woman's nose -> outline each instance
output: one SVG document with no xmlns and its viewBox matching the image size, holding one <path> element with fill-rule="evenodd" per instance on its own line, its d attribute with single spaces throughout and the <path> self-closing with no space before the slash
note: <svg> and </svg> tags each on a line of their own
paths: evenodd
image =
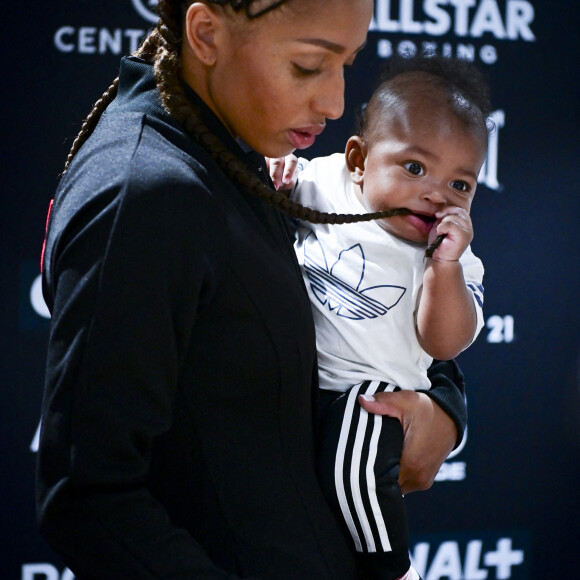
<svg viewBox="0 0 580 580">
<path fill-rule="evenodd" d="M 331 79 L 326 82 L 321 84 L 313 100 L 312 107 L 315 113 L 329 119 L 337 119 L 341 117 L 344 111 L 344 97 L 345 85 L 344 78 L 341 71 L 341 75 L 334 75 Z"/>
</svg>

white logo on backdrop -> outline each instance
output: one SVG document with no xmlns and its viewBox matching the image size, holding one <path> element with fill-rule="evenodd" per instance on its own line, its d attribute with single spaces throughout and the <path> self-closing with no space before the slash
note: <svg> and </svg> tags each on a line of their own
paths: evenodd
<svg viewBox="0 0 580 580">
<path fill-rule="evenodd" d="M 501 191 L 503 187 L 498 180 L 499 144 L 499 132 L 505 125 L 505 112 L 501 109 L 493 112 L 490 116 L 494 129 L 488 134 L 488 150 L 487 155 L 478 177 L 478 182 L 484 184 L 492 190 Z"/>
<path fill-rule="evenodd" d="M 41 275 L 38 275 L 33 282 L 29 294 L 30 302 L 32 307 L 36 313 L 40 316 L 44 318 L 50 318 L 50 313 L 46 304 L 43 297 L 42 290 L 42 279 Z"/>
<path fill-rule="evenodd" d="M 508 535 L 499 535 L 494 539 L 489 537 L 482 539 L 475 537 L 469 540 L 466 547 L 462 541 L 447 540 L 439 542 L 419 542 L 414 545 L 411 551 L 411 559 L 415 568 L 422 577 L 431 580 L 450 578 L 458 580 L 483 580 L 487 578 L 503 579 L 522 578 L 524 571 L 517 566 L 523 566 L 526 558 L 525 550 L 514 546 L 521 542 Z"/>
<path fill-rule="evenodd" d="M 535 41 L 535 36 L 531 28 L 535 15 L 534 5 L 527 0 L 506 0 L 504 12 L 497 0 L 423 0 L 421 7 L 413 0 L 377 0 L 374 17 L 369 30 L 394 33 L 399 32 L 410 34 L 426 34 L 430 36 L 441 36 L 452 32 L 459 37 L 479 38 L 487 34 L 501 40 L 522 40 L 530 42 Z"/>
<path fill-rule="evenodd" d="M 71 570 L 67 568 L 61 574 L 55 566 L 49 563 L 35 563 L 31 564 L 23 564 L 22 571 L 21 580 L 39 580 L 42 578 L 46 580 L 74 580 L 75 576 Z"/>
<path fill-rule="evenodd" d="M 152 23 L 156 23 L 158 19 L 156 12 L 156 8 L 158 3 L 157 0 L 132 0 L 132 3 L 137 12 L 145 19 Z"/>
<path fill-rule="evenodd" d="M 385 38 L 378 38 L 376 48 L 379 58 L 389 58 L 395 54 L 405 56 L 421 53 L 428 54 L 436 51 L 444 56 L 454 56 L 471 61 L 479 59 L 485 65 L 494 65 L 499 59 L 498 48 L 489 41 L 513 41 L 534 42 L 536 37 L 532 29 L 535 17 L 535 8 L 529 0 L 506 0 L 501 4 L 496 0 L 424 0 L 420 2 L 413 0 L 378 0 L 375 4 L 375 12 L 369 31 L 386 34 Z M 420 39 L 402 38 L 397 35 L 424 35 L 430 38 Z"/>
</svg>

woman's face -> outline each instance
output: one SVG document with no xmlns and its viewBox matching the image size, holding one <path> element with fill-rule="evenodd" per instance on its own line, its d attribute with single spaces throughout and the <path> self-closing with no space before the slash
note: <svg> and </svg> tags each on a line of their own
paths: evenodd
<svg viewBox="0 0 580 580">
<path fill-rule="evenodd" d="M 295 150 L 309 147 L 324 127 L 326 119 L 336 119 L 342 115 L 344 107 L 344 67 L 352 64 L 357 54 L 364 45 L 373 9 L 373 0 L 349 0 L 299 1 L 291 0 L 288 4 L 254 20 L 247 20 L 243 14 L 237 16 L 236 27 L 230 22 L 230 33 L 216 36 L 217 58 L 212 68 L 208 69 L 206 101 L 234 136 L 242 139 L 255 150 L 269 157 L 281 157 Z"/>
</svg>

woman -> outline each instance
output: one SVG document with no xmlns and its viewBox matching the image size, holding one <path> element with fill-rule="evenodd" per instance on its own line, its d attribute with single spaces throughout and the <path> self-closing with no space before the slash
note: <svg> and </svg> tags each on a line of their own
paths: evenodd
<svg viewBox="0 0 580 580">
<path fill-rule="evenodd" d="M 316 395 L 316 352 L 312 318 L 282 214 L 272 204 L 281 203 L 270 188 L 263 156 L 277 157 L 311 144 L 326 122 L 343 114 L 343 67 L 352 63 L 364 43 L 373 7 L 371 0 L 206 1 L 197 3 L 160 0 L 160 22 L 136 56 L 122 60 L 120 77 L 95 106 L 72 149 L 51 213 L 43 259 L 44 294 L 52 314 L 38 471 L 38 508 L 41 533 L 79 578 L 257 578 L 290 579 L 356 578 L 354 556 L 323 498 L 314 473 L 314 423 L 312 403 Z M 428 486 L 444 457 L 455 444 L 463 413 L 461 392 L 440 374 L 440 404 L 454 415 L 453 420 L 424 394 L 378 399 L 366 409 L 400 417 L 407 434 L 402 480 L 404 492 Z"/>
</svg>

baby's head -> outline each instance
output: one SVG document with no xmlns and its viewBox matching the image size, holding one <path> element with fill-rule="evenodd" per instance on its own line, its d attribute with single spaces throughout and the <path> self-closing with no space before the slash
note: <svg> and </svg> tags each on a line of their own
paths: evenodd
<svg viewBox="0 0 580 580">
<path fill-rule="evenodd" d="M 477 183 L 477 178 L 486 155 L 491 107 L 488 86 L 477 69 L 465 61 L 433 56 L 391 60 L 360 119 L 358 134 L 348 140 L 346 151 L 346 160 L 357 195 L 367 211 L 380 211 L 406 207 L 412 214 L 381 220 L 380 225 L 395 235 L 414 242 L 425 243 L 435 219 L 434 214 L 446 206 L 457 206 L 469 211 Z"/>
<path fill-rule="evenodd" d="M 488 118 L 491 113 L 491 106 L 489 86 L 480 71 L 471 64 L 464 60 L 432 55 L 407 58 L 394 58 L 389 61 L 383 70 L 377 87 L 358 119 L 358 134 L 368 143 L 381 134 L 385 124 L 395 117 L 408 115 L 413 107 L 429 102 L 453 114 L 464 123 L 466 128 L 480 132 L 486 136 L 491 127 Z"/>
</svg>

